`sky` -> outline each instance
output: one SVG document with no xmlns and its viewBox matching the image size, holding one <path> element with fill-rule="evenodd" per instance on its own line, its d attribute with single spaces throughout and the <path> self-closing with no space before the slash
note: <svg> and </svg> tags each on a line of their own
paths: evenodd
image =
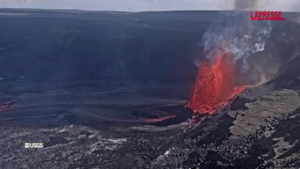
<svg viewBox="0 0 300 169">
<path fill-rule="evenodd" d="M 50 9 L 70 9 L 93 10 L 118 11 L 157 11 L 180 10 L 230 10 L 238 8 L 246 8 L 252 10 L 270 10 L 293 11 L 300 11 L 300 0 L 0 0 L 0 8 L 27 8 Z M 240 4 L 246 4 L 247 7 L 238 5 L 236 1 Z"/>
</svg>

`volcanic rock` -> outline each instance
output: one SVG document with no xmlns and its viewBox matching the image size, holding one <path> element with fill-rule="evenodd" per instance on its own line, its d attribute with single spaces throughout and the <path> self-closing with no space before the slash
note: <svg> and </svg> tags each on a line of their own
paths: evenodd
<svg viewBox="0 0 300 169">
<path fill-rule="evenodd" d="M 211 169 L 300 168 L 300 133 L 300 123 L 299 72 L 299 57 L 288 58 L 286 64 L 270 83 L 258 86 L 251 86 L 228 102 L 229 103 L 211 115 L 196 116 L 186 105 L 198 67 L 193 62 L 193 57 L 202 55 L 197 46 L 199 39 L 206 30 L 216 12 L 161 12 L 131 13 L 107 12 L 15 10 L 1 9 L 0 16 L 0 78 L 4 77 L 0 84 L 0 106 L 6 107 L 0 113 L 0 168 L 7 169 L 72 169 L 76 168 L 99 169 L 167 169 L 192 168 Z M 290 27 L 289 22 L 280 22 L 280 26 L 276 27 L 275 36 L 276 43 L 282 44 L 281 32 L 287 33 L 288 38 L 298 35 L 296 27 Z M 44 143 L 44 149 L 26 149 L 24 143 L 40 143 Z M 290 44 L 283 47 L 287 48 L 281 52 L 291 48 Z"/>
<path fill-rule="evenodd" d="M 175 117 L 173 118 L 167 119 L 157 123 L 155 125 L 161 126 L 165 126 L 177 124 L 184 122 L 188 122 L 189 119 L 190 121 L 193 117 L 194 113 L 192 109 L 185 107 L 180 109 L 179 109 Z"/>
</svg>

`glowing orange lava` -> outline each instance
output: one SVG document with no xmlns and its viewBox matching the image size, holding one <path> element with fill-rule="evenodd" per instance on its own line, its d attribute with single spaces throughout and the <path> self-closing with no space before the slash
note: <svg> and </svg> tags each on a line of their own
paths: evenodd
<svg viewBox="0 0 300 169">
<path fill-rule="evenodd" d="M 235 65 L 233 62 L 233 56 L 230 54 L 222 52 L 224 51 L 219 51 L 215 57 L 214 61 L 208 59 L 201 63 L 198 72 L 197 77 L 192 90 L 191 96 L 186 106 L 192 109 L 195 113 L 204 114 L 208 113 L 209 114 L 213 114 L 217 110 L 224 106 L 228 101 L 228 100 L 241 93 L 246 87 L 239 87 L 235 86 Z"/>
</svg>

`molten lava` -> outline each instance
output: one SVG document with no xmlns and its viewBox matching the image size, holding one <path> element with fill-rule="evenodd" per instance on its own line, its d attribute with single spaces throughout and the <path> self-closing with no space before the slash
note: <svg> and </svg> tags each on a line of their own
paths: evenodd
<svg viewBox="0 0 300 169">
<path fill-rule="evenodd" d="M 2 105 L 0 105 L 0 111 L 6 111 L 11 108 L 11 106 L 16 102 L 14 101 L 10 101 Z"/>
<path fill-rule="evenodd" d="M 223 107 L 227 103 L 229 99 L 231 99 L 238 94 L 239 94 L 247 87 L 241 86 L 236 86 L 235 77 L 236 76 L 235 71 L 236 70 L 232 55 L 224 52 L 223 51 L 219 51 L 213 60 L 208 59 L 200 64 L 198 72 L 197 77 L 192 90 L 191 96 L 186 106 L 192 109 L 196 113 L 204 114 L 208 113 L 209 114 L 213 114 L 217 110 Z"/>
</svg>

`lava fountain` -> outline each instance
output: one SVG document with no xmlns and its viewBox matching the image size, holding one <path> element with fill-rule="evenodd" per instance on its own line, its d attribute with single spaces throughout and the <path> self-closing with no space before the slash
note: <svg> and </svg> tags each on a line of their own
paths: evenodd
<svg viewBox="0 0 300 169">
<path fill-rule="evenodd" d="M 196 80 L 192 89 L 191 95 L 186 105 L 193 110 L 195 114 L 212 114 L 221 108 L 237 95 L 241 93 L 246 87 L 253 87 L 264 84 L 268 82 L 280 74 L 282 70 L 282 66 L 300 53 L 297 47 L 300 43 L 296 32 L 299 30 L 299 24 L 294 21 L 281 22 L 265 21 L 254 22 L 250 20 L 247 12 L 226 12 L 220 14 L 217 18 L 203 35 L 201 39 L 201 44 L 203 47 L 203 52 L 206 56 L 204 60 L 200 63 Z M 197 67 L 200 60 L 196 60 Z"/>
<path fill-rule="evenodd" d="M 227 102 L 235 96 L 241 93 L 246 87 L 244 86 L 236 86 L 236 69 L 235 64 L 233 60 L 233 55 L 229 53 L 222 50 L 219 50 L 215 55 L 214 59 L 207 59 L 202 62 L 199 67 L 198 73 L 192 91 L 190 98 L 186 106 L 192 109 L 195 114 L 212 114 L 216 111 L 223 107 Z"/>
</svg>

